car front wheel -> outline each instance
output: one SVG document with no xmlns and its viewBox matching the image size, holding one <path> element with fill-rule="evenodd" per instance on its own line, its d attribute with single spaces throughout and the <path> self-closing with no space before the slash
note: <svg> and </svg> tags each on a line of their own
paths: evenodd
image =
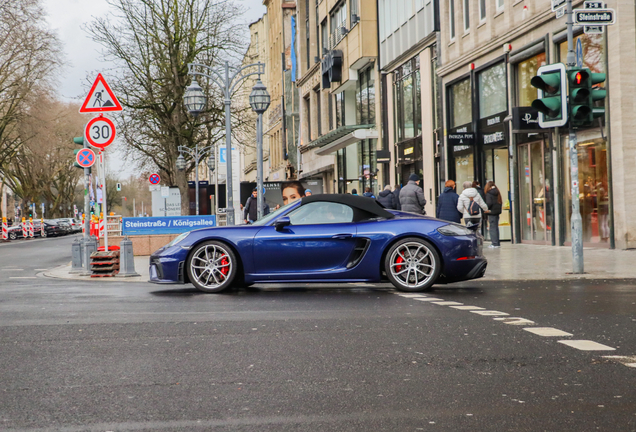
<svg viewBox="0 0 636 432">
<path fill-rule="evenodd" d="M 12 240 L 16 240 L 17 238 L 17 234 L 15 232 L 11 232 L 10 234 L 9 232 L 9 239 Z"/>
<path fill-rule="evenodd" d="M 414 292 L 423 291 L 431 288 L 439 276 L 441 269 L 441 261 L 437 252 L 433 246 L 428 242 L 419 238 L 412 237 L 400 241 L 391 247 L 386 255 L 385 262 L 385 267 L 386 273 L 389 279 L 396 288 L 401 291 Z"/>
<path fill-rule="evenodd" d="M 45 231 L 42 231 L 41 233 L 41 237 L 46 238 L 48 235 L 49 234 Z"/>
<path fill-rule="evenodd" d="M 204 292 L 211 293 L 217 293 L 222 291 L 231 286 L 232 282 L 235 278 L 238 270 L 238 265 L 237 260 L 233 252 L 226 244 L 216 241 L 208 241 L 195 247 L 193 251 L 190 255 L 187 262 L 187 270 L 189 279 L 197 289 Z"/>
</svg>

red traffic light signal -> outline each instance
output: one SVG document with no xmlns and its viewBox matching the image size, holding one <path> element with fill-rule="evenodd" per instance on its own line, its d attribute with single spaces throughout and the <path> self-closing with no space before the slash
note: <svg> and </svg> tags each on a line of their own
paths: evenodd
<svg viewBox="0 0 636 432">
<path fill-rule="evenodd" d="M 581 72 L 577 72 L 574 80 L 577 85 L 580 85 L 582 83 L 583 79 L 583 74 L 582 76 Z"/>
</svg>

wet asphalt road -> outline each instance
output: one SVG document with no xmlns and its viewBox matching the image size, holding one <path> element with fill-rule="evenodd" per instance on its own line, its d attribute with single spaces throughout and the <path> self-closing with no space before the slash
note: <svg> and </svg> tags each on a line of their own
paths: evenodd
<svg viewBox="0 0 636 432">
<path fill-rule="evenodd" d="M 219 295 L 200 294 L 189 286 L 160 286 L 142 283 L 54 280 L 38 275 L 44 269 L 70 261 L 71 237 L 0 244 L 0 430 L 111 431 L 115 430 L 310 431 L 636 431 L 636 367 L 628 366 L 636 354 L 636 285 L 635 281 L 589 282 L 470 282 L 438 288 L 420 300 L 401 295 L 387 285 L 358 284 L 252 288 Z M 584 351 L 558 341 L 584 340 L 602 344 L 608 351 Z M 540 336 L 523 330 L 527 327 L 555 328 L 573 336 Z M 513 317 L 533 321 L 533 325 L 512 325 L 500 320 Z M 453 306 L 477 306 L 485 309 L 463 310 Z M 477 315 L 487 310 L 510 315 Z"/>
</svg>

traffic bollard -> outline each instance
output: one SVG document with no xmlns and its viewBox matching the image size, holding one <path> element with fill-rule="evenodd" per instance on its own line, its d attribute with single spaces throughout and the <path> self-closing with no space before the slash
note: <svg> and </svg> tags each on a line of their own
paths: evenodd
<svg viewBox="0 0 636 432">
<path fill-rule="evenodd" d="M 134 258 L 132 241 L 125 237 L 125 239 L 121 241 L 120 246 L 120 270 L 116 277 L 124 277 L 141 276 L 135 271 L 134 264 Z"/>
<path fill-rule="evenodd" d="M 72 267 L 69 273 L 74 274 L 83 272 L 82 263 L 82 258 L 81 254 L 82 248 L 80 242 L 76 238 L 72 245 Z"/>
<path fill-rule="evenodd" d="M 91 275 L 92 273 L 90 266 L 91 260 L 91 254 L 97 251 L 97 242 L 96 238 L 91 236 L 86 241 L 84 245 L 84 272 L 80 275 Z"/>
</svg>

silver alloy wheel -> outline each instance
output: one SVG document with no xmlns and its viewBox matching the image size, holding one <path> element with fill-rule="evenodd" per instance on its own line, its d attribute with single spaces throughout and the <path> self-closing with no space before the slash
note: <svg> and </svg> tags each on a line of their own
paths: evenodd
<svg viewBox="0 0 636 432">
<path fill-rule="evenodd" d="M 433 277 L 435 273 L 437 263 L 429 248 L 424 244 L 416 242 L 408 242 L 401 245 L 394 250 L 390 258 L 390 271 L 393 278 L 406 288 L 413 289 L 419 288 L 427 284 Z"/>
<path fill-rule="evenodd" d="M 219 287 L 224 284 L 229 276 L 232 275 L 233 265 L 232 258 L 226 249 L 221 246 L 213 244 L 209 244 L 201 247 L 194 253 L 190 262 L 190 271 L 193 278 L 205 289 L 214 289 Z"/>
</svg>

